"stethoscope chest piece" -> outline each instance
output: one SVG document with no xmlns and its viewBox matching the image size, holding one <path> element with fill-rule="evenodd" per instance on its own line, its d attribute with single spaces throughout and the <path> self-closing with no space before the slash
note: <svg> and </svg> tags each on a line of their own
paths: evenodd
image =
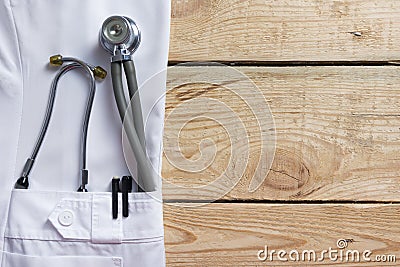
<svg viewBox="0 0 400 267">
<path fill-rule="evenodd" d="M 141 36 L 139 29 L 133 20 L 124 16 L 112 16 L 105 19 L 100 30 L 100 40 L 101 46 L 111 54 L 111 75 L 114 94 L 119 113 L 122 123 L 136 160 L 137 164 L 137 182 L 140 190 L 148 192 L 155 191 L 156 187 L 157 176 L 154 172 L 146 153 L 145 134 L 141 102 L 135 67 L 132 56 L 140 44 Z M 125 73 L 126 83 L 128 89 L 129 97 L 127 97 L 124 89 L 123 72 Z"/>
<path fill-rule="evenodd" d="M 111 16 L 105 20 L 102 26 L 100 34 L 100 43 L 107 51 L 113 55 L 112 61 L 123 61 L 131 59 L 131 55 L 139 46 L 141 38 L 141 34 L 139 29 L 136 24 L 133 20 L 127 17 L 123 16 Z"/>
</svg>

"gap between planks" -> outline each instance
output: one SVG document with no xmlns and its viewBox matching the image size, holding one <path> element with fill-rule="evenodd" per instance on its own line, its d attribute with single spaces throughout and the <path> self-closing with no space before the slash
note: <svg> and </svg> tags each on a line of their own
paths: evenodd
<svg viewBox="0 0 400 267">
<path fill-rule="evenodd" d="M 346 66 L 351 67 L 374 66 L 393 66 L 400 65 L 400 60 L 398 61 L 209 61 L 211 62 L 203 61 L 169 61 L 168 66 L 170 67 L 179 65 L 184 67 L 187 66 L 210 66 L 214 64 L 220 64 L 229 66 L 240 67 L 288 67 L 317 66 Z"/>
<path fill-rule="evenodd" d="M 162 202 L 169 204 L 174 204 L 178 203 L 187 204 L 217 204 L 215 203 L 222 204 L 263 204 L 282 205 L 291 204 L 289 205 L 318 204 L 347 204 L 370 205 L 381 204 L 388 205 L 395 204 L 400 204 L 400 201 L 378 201 L 380 200 L 372 201 L 360 201 L 354 200 L 356 201 L 340 200 L 301 200 L 297 201 L 289 200 L 271 200 L 249 199 L 225 200 L 223 199 L 214 201 L 200 200 L 171 199 L 167 199 Z"/>
</svg>

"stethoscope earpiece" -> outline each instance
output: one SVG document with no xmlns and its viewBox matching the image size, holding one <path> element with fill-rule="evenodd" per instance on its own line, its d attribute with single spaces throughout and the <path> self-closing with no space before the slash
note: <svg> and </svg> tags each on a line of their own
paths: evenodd
<svg viewBox="0 0 400 267">
<path fill-rule="evenodd" d="M 87 65 L 87 66 L 92 72 L 95 78 L 101 80 L 105 79 L 107 76 L 107 71 L 103 68 L 100 66 L 94 66 L 90 64 L 83 62 L 81 62 L 82 64 Z M 49 58 L 49 64 L 52 66 L 59 67 L 63 65 L 65 61 L 66 62 L 69 62 L 74 61 L 70 59 L 72 58 L 63 58 L 63 56 L 59 54 L 55 55 L 54 55 Z"/>
<path fill-rule="evenodd" d="M 58 67 L 63 65 L 63 59 L 62 55 L 58 54 L 59 55 L 54 55 L 50 57 L 49 62 L 50 65 L 53 66 L 54 66 Z"/>
<path fill-rule="evenodd" d="M 48 103 L 42 126 L 31 156 L 27 159 L 22 171 L 21 177 L 16 182 L 14 186 L 15 189 L 29 189 L 29 175 L 32 169 L 37 156 L 42 145 L 49 126 L 53 111 L 58 84 L 59 80 L 68 72 L 75 69 L 82 69 L 88 76 L 90 84 L 90 89 L 84 117 L 84 121 L 82 127 L 82 140 L 81 147 L 82 151 L 81 164 L 81 184 L 77 192 L 88 192 L 86 186 L 88 183 L 89 173 L 87 169 L 87 141 L 89 122 L 95 94 L 96 90 L 96 86 L 95 79 L 103 79 L 107 76 L 107 72 L 100 66 L 94 66 L 83 61 L 72 57 L 64 57 L 59 54 L 58 55 L 54 55 L 49 58 L 49 65 L 57 67 L 61 67 L 57 73 L 51 85 Z M 70 63 L 70 64 L 63 66 L 64 63 Z"/>
</svg>

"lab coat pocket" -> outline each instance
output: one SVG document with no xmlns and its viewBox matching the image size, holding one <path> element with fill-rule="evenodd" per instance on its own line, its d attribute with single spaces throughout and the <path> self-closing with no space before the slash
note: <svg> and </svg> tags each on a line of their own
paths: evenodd
<svg viewBox="0 0 400 267">
<path fill-rule="evenodd" d="M 55 267 L 53 266 L 62 267 L 92 266 L 101 267 L 123 267 L 122 258 L 116 257 L 83 257 L 61 256 L 44 257 L 30 256 L 23 255 L 4 252 L 3 257 L 2 267 Z"/>
<path fill-rule="evenodd" d="M 79 266 L 102 266 L 122 266 L 122 260 L 134 266 L 149 267 L 165 266 L 164 236 L 162 214 L 162 202 L 158 201 L 154 194 L 146 193 L 129 193 L 129 218 L 122 217 L 122 197 L 119 193 L 119 200 L 118 219 L 112 219 L 112 200 L 111 193 L 99 192 L 82 193 L 74 192 L 22 190 L 13 190 L 9 210 L 6 228 L 2 267 L 40 267 L 55 266 Z"/>
</svg>

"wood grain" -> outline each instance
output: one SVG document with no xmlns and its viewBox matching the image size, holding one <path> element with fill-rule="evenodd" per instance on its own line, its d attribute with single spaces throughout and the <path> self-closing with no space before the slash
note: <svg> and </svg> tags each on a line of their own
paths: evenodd
<svg viewBox="0 0 400 267">
<path fill-rule="evenodd" d="M 233 69 L 243 74 L 231 75 L 232 69 L 227 67 L 174 67 L 169 69 L 164 142 L 163 176 L 167 182 L 184 187 L 183 193 L 173 190 L 164 190 L 165 199 L 209 199 L 198 197 L 199 186 L 206 186 L 206 191 L 213 192 L 223 199 L 271 200 L 400 201 L 400 98 L 399 94 L 400 70 L 396 67 L 243 67 Z M 260 157 L 262 134 L 255 113 L 268 114 L 268 104 L 274 119 L 276 132 L 276 151 L 272 165 L 268 166 L 266 157 Z M 228 180 L 222 186 L 233 187 L 231 191 L 208 185 L 226 172 Z M 270 170 L 267 177 L 260 175 L 256 170 L 258 162 L 264 163 Z M 257 102 L 260 98 L 248 81 L 254 82 L 265 99 L 265 106 Z M 249 187 L 254 178 L 263 181 L 256 191 L 250 192 Z M 238 135 L 239 130 L 232 135 L 231 131 L 245 128 L 245 134 Z M 234 159 L 242 159 L 248 152 L 247 162 Z M 237 184 L 229 184 L 229 180 L 235 181 L 240 178 Z M 220 80 L 219 84 L 214 83 L 215 76 Z M 241 167 L 246 166 L 242 176 Z"/>
<path fill-rule="evenodd" d="M 280 0 L 273 1 L 255 0 L 172 0 L 172 16 L 170 54 L 170 61 L 312 61 L 387 61 L 400 59 L 400 1 L 394 0 Z"/>
<path fill-rule="evenodd" d="M 181 208 L 165 205 L 164 210 L 166 236 L 167 266 L 311 266 L 397 266 L 400 259 L 400 205 L 279 205 L 257 204 L 212 204 L 199 208 Z M 353 239 L 354 243 L 348 243 L 347 250 L 372 250 L 371 260 L 378 255 L 397 255 L 397 263 L 388 263 L 364 262 L 356 263 L 325 260 L 321 262 L 287 262 L 271 261 L 262 262 L 258 260 L 257 255 L 258 250 L 263 250 L 266 244 L 269 250 L 285 250 L 289 252 L 294 249 L 299 251 L 308 250 L 321 251 L 330 247 L 336 249 L 336 242 L 340 239 Z"/>
</svg>

